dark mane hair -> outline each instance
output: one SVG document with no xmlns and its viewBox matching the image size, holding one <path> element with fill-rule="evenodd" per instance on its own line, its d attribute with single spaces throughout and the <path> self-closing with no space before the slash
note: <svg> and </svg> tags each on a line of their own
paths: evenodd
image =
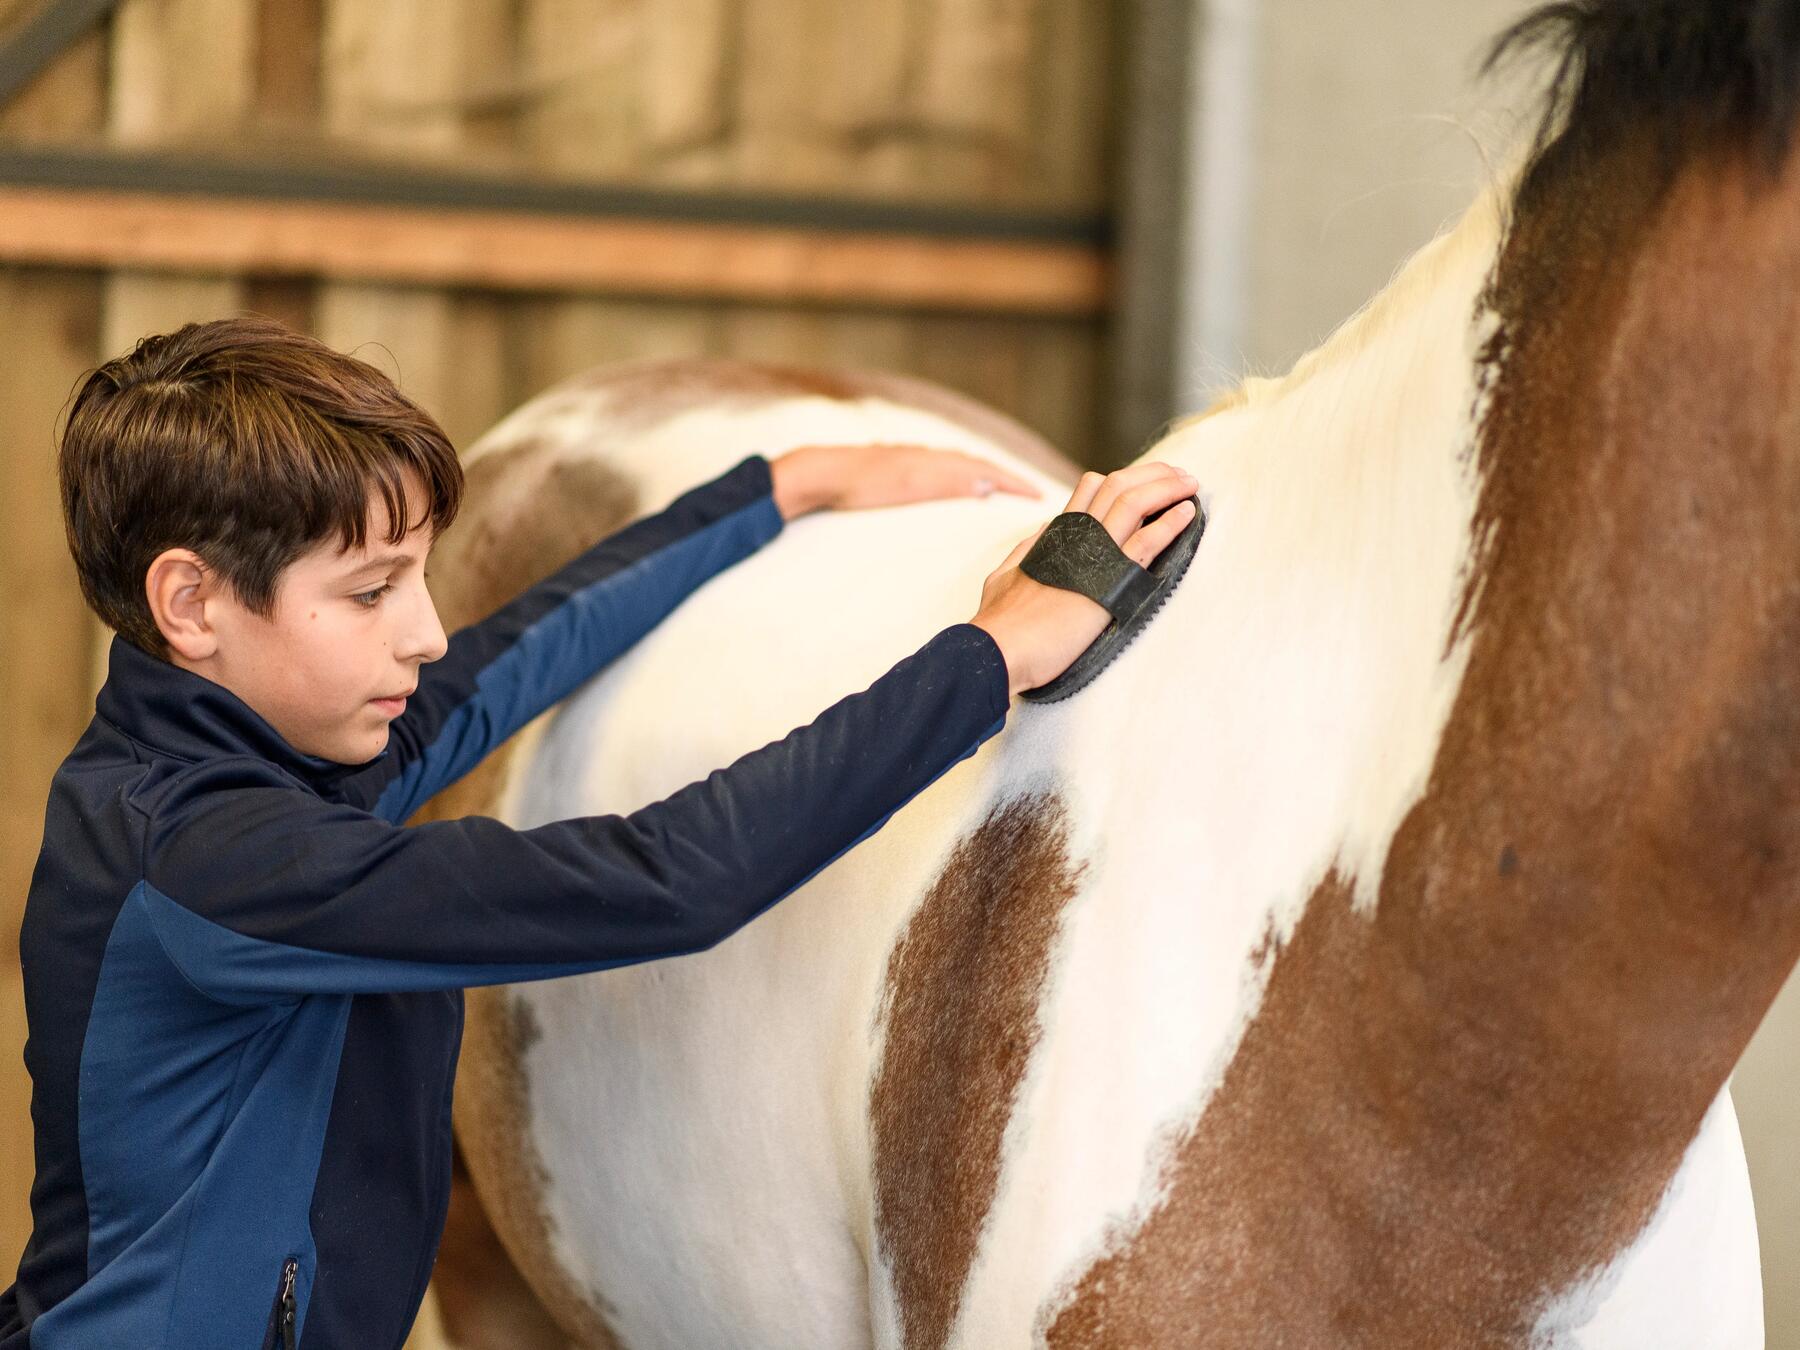
<svg viewBox="0 0 1800 1350">
<path fill-rule="evenodd" d="M 1800 0 L 1566 0 L 1536 9 L 1497 40 L 1483 69 L 1488 71 L 1518 55 L 1548 51 L 1555 65 L 1526 188 L 1548 161 L 1581 162 L 1632 134 L 1654 136 L 1671 170 L 1693 152 L 1730 137 L 1766 152 L 1772 166 L 1784 159 L 1800 107 Z"/>
</svg>

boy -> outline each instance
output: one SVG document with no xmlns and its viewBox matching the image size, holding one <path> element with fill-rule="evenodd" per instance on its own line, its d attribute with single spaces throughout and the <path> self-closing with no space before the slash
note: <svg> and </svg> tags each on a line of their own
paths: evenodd
<svg viewBox="0 0 1800 1350">
<path fill-rule="evenodd" d="M 1054 678 L 1100 633 L 1107 616 L 1091 600 L 1024 579 L 1009 561 L 989 581 L 974 621 L 945 629 L 876 683 L 785 738 L 641 811 L 515 831 L 484 817 L 400 827 L 419 805 L 632 644 L 687 595 L 808 509 L 969 493 L 991 465 L 914 448 L 808 447 L 769 461 L 757 456 L 604 541 L 487 619 L 446 640 L 422 578 L 426 551 L 456 512 L 463 482 L 455 454 L 436 424 L 372 368 L 267 321 L 230 319 L 151 339 L 90 375 L 73 402 L 58 458 L 67 528 L 85 598 L 117 633 L 92 724 L 55 776 L 21 934 L 36 1142 L 33 1236 L 0 1309 L 0 1347 L 399 1347 L 429 1278 L 448 1195 L 451 1091 L 465 986 L 570 975 L 709 947 L 803 882 L 999 729 L 1012 694 Z M 1083 481 L 1069 509 L 1092 509 L 1138 562 L 1148 563 L 1189 518 L 1176 510 L 1147 527 L 1143 518 L 1192 493 L 1192 479 L 1155 465 Z"/>
</svg>

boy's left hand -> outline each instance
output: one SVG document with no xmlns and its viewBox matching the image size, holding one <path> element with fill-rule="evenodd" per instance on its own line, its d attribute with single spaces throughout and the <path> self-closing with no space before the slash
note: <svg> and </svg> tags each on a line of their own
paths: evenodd
<svg viewBox="0 0 1800 1350">
<path fill-rule="evenodd" d="M 962 452 L 911 444 L 807 445 L 770 459 L 774 498 L 784 521 L 821 509 L 845 510 L 870 508 L 949 498 L 984 497 L 996 492 L 1035 498 L 1043 495 L 1034 484 L 992 463 Z"/>
</svg>

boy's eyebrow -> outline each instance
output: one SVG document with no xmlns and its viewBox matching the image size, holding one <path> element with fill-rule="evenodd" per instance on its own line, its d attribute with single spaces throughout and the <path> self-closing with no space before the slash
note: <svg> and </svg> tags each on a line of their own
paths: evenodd
<svg viewBox="0 0 1800 1350">
<path fill-rule="evenodd" d="M 414 556 L 406 553 L 392 553 L 368 560 L 349 569 L 344 575 L 353 576 L 379 569 L 386 569 L 397 566 L 409 565 L 416 560 Z"/>
</svg>

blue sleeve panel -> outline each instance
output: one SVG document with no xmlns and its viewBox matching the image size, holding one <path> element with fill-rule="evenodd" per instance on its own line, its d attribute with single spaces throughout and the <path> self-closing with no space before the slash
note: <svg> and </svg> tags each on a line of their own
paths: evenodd
<svg viewBox="0 0 1800 1350">
<path fill-rule="evenodd" d="M 144 901 L 149 919 L 171 958 L 195 987 L 220 1001 L 253 1003 L 314 993 L 422 990 L 548 978 L 700 950 L 718 942 L 884 823 L 888 816 L 1001 728 L 1010 698 L 1004 659 L 988 633 L 965 623 L 946 629 L 863 692 L 848 697 L 788 736 L 635 813 L 568 819 L 521 832 L 483 816 L 403 828 L 359 809 L 297 794 L 262 762 L 245 756 L 202 763 L 168 781 L 148 807 Z"/>
<path fill-rule="evenodd" d="M 471 770 L 486 754 L 631 647 L 704 582 L 774 539 L 783 525 L 773 499 L 770 465 L 753 455 L 719 478 L 688 492 L 664 510 L 613 534 L 484 620 L 453 634 L 444 658 L 421 668 L 418 688 L 401 716 L 391 722 L 389 751 L 374 767 L 344 784 L 345 798 L 392 822 L 404 821 L 429 798 Z"/>
</svg>

